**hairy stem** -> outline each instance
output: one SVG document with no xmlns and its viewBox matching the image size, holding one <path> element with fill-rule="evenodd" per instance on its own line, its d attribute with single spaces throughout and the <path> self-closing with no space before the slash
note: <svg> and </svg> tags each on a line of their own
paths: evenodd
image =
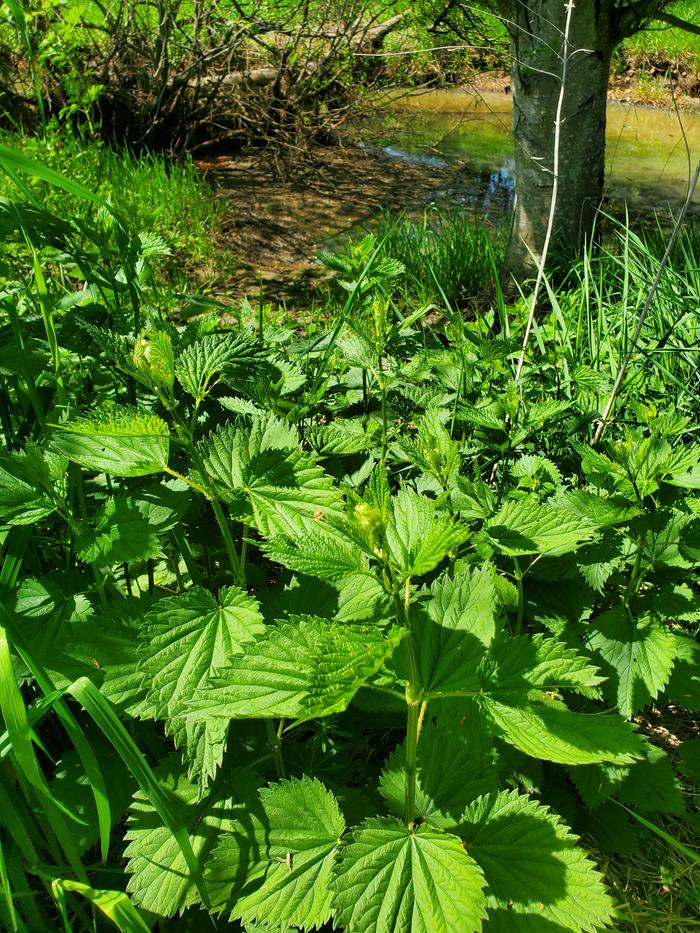
<svg viewBox="0 0 700 933">
<path fill-rule="evenodd" d="M 405 748 L 405 821 L 408 827 L 412 829 L 415 816 L 415 806 L 417 763 L 417 748 L 420 729 L 420 714 L 423 703 L 415 701 L 408 701 L 407 730 Z"/>
<path fill-rule="evenodd" d="M 286 775 L 284 763 L 282 755 L 281 738 L 271 719 L 265 719 L 265 726 L 268 740 L 272 753 L 276 772 L 278 779 L 283 779 Z"/>
</svg>

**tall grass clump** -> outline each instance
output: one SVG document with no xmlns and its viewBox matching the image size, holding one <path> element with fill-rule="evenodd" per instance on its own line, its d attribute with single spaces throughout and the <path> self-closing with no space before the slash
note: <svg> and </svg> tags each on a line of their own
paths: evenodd
<svg viewBox="0 0 700 933">
<path fill-rule="evenodd" d="M 540 315 L 534 325 L 534 345 L 530 352 L 533 364 L 528 377 L 536 381 L 554 379 L 565 397 L 587 397 L 592 406 L 602 406 L 614 383 L 657 271 L 670 234 L 660 226 L 637 233 L 625 222 L 614 222 L 612 234 L 597 253 L 591 251 L 571 268 L 565 280 L 556 289 L 548 279 L 545 303 L 552 313 Z M 700 340 L 697 311 L 700 301 L 700 226 L 693 223 L 681 231 L 660 280 L 623 383 L 619 403 L 627 421 L 643 421 L 671 408 L 677 413 L 697 420 L 700 383 Z"/>
<path fill-rule="evenodd" d="M 214 232 L 218 229 L 224 210 L 223 202 L 216 200 L 189 156 L 173 163 L 161 155 L 147 153 L 136 156 L 124 149 L 114 150 L 99 140 L 84 140 L 68 132 L 53 129 L 41 137 L 24 138 L 10 133 L 0 134 L 0 143 L 61 173 L 101 196 L 105 201 L 115 206 L 133 229 L 147 231 L 163 237 L 170 249 L 172 258 L 160 269 L 163 276 L 178 276 L 184 268 L 190 272 L 213 264 L 215 258 L 220 258 L 221 249 L 215 245 Z M 33 194 L 46 208 L 60 216 L 72 216 L 89 221 L 93 207 L 37 178 L 29 178 L 26 183 Z M 0 177 L 0 197 L 13 198 L 15 191 L 12 180 L 3 173 Z"/>
<path fill-rule="evenodd" d="M 474 221 L 458 210 L 441 211 L 431 205 L 417 220 L 404 213 L 396 215 L 386 212 L 382 214 L 370 237 L 349 242 L 344 250 L 331 257 L 327 253 L 319 256 L 324 263 L 347 276 L 355 276 L 376 246 L 378 250 L 377 261 L 390 260 L 397 264 L 397 273 L 391 277 L 393 296 L 399 303 L 444 306 L 455 309 L 480 296 L 490 285 L 503 254 L 504 240 L 500 233 Z"/>
</svg>

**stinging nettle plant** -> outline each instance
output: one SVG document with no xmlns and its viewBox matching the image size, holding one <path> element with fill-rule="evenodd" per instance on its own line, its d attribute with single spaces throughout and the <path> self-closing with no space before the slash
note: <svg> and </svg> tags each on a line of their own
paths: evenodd
<svg viewBox="0 0 700 933">
<path fill-rule="evenodd" d="M 33 280 L 11 283 L 1 301 L 17 351 L 1 361 L 8 388 L 1 418 L 7 449 L 0 457 L 0 500 L 4 553 L 0 577 L 0 708 L 4 724 L 0 778 L 0 918 L 9 929 L 93 928 L 84 901 L 127 931 L 205 909 L 216 923 L 266 930 L 406 931 L 597 930 L 614 920 L 614 903 L 579 837 L 591 812 L 631 836 L 625 805 L 647 816 L 683 810 L 679 782 L 666 755 L 637 734 L 629 719 L 657 697 L 697 709 L 697 595 L 700 447 L 688 441 L 691 418 L 626 403 L 629 420 L 600 450 L 587 443 L 604 372 L 592 369 L 553 392 L 546 363 L 517 385 L 512 365 L 522 341 L 452 314 L 440 334 L 416 325 L 424 310 L 403 314 L 390 293 L 400 264 L 378 260 L 377 243 L 364 242 L 364 268 L 344 270 L 348 298 L 329 332 L 303 339 L 284 327 L 223 326 L 213 314 L 176 326 L 162 313 L 147 274 L 149 247 L 107 211 L 87 246 L 77 226 L 21 207 L 7 209 L 11 232 L 32 245 Z M 43 276 L 40 249 L 67 275 Z"/>
</svg>

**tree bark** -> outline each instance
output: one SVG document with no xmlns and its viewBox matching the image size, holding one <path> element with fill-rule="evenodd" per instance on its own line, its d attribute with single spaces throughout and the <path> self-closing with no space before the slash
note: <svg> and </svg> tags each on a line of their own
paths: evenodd
<svg viewBox="0 0 700 933">
<path fill-rule="evenodd" d="M 564 0 L 518 0 L 508 3 L 513 50 L 512 84 L 513 100 L 513 133 L 515 149 L 516 199 L 514 218 L 502 275 L 504 287 L 523 282 L 534 275 L 542 251 L 548 225 L 552 192 L 555 139 L 555 116 L 561 88 L 563 35 L 566 13 Z M 567 70 L 559 144 L 558 193 L 551 244 L 553 252 L 579 252 L 591 236 L 596 211 L 604 191 L 606 105 L 611 56 L 615 41 L 612 0 L 579 0 L 571 16 Z"/>
</svg>

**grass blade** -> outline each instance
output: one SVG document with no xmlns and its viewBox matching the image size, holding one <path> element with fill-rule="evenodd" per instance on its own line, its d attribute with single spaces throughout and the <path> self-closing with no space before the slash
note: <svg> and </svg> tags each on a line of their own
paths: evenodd
<svg viewBox="0 0 700 933">
<path fill-rule="evenodd" d="M 160 816 L 164 824 L 176 839 L 204 905 L 208 907 L 209 901 L 204 885 L 200 865 L 191 845 L 188 832 L 178 812 L 161 788 L 152 770 L 141 752 L 118 718 L 110 705 L 88 678 L 82 677 L 70 685 L 66 691 L 82 705 L 113 746 L 135 778 L 140 787 Z"/>
<path fill-rule="evenodd" d="M 64 891 L 69 891 L 83 896 L 95 907 L 99 909 L 122 933 L 149 933 L 150 929 L 136 908 L 124 892 L 110 890 L 96 889 L 81 883 L 63 879 L 55 879 L 52 883 L 52 891 L 66 923 L 66 919 Z"/>
</svg>

